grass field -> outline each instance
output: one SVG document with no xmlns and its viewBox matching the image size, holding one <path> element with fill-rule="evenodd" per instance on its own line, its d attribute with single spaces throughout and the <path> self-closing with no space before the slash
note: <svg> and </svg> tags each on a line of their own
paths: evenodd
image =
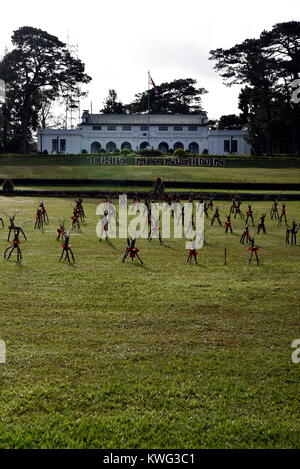
<svg viewBox="0 0 300 469">
<path fill-rule="evenodd" d="M 97 200 L 84 200 L 88 221 L 81 234 L 71 235 L 76 265 L 58 263 L 62 244 L 55 241 L 59 218 L 70 219 L 73 203 L 70 199 L 44 199 L 51 220 L 43 233 L 33 230 L 34 216 L 39 200 L 31 198 L 2 198 L 0 204 L 6 227 L 0 229 L 2 253 L 7 245 L 7 215 L 17 210 L 16 222 L 22 224 L 28 237 L 28 243 L 22 243 L 23 262 L 1 260 L 0 337 L 7 345 L 7 362 L 0 365 L 0 448 L 300 448 L 300 397 L 299 388 L 300 366 L 291 361 L 291 341 L 300 338 L 299 306 L 300 246 L 285 246 L 285 226 L 279 227 L 267 215 L 266 224 L 268 235 L 256 235 L 262 265 L 248 265 L 249 250 L 238 242 L 244 223 L 233 220 L 234 235 L 225 235 L 224 228 L 206 226 L 207 245 L 199 252 L 199 265 L 187 265 L 183 240 L 166 240 L 162 246 L 157 240 L 138 242 L 144 264 L 120 261 L 125 247 L 124 239 L 99 243 L 95 233 Z M 287 202 L 288 219 L 300 222 L 300 202 Z M 255 202 L 253 206 L 255 219 L 270 208 L 270 202 Z M 218 202 L 223 221 L 228 210 L 229 202 Z M 224 266 L 224 246 L 228 253 L 228 265 Z"/>
<path fill-rule="evenodd" d="M 286 163 L 285 167 L 276 167 L 277 161 L 271 167 L 256 167 L 243 167 L 232 168 L 230 167 L 221 168 L 191 167 L 149 167 L 129 166 L 123 167 L 113 166 L 82 165 L 82 166 L 69 164 L 68 166 L 58 165 L 31 165 L 27 163 L 18 165 L 0 165 L 0 178 L 10 178 L 14 179 L 21 178 L 71 179 L 102 179 L 129 180 L 146 180 L 153 181 L 159 176 L 165 181 L 184 181 L 217 182 L 288 183 L 300 183 L 300 166 L 296 159 L 296 162 Z"/>
</svg>

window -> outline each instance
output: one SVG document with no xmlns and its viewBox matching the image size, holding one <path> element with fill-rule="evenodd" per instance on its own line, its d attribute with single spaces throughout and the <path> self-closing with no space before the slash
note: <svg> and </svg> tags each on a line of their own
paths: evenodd
<svg viewBox="0 0 300 469">
<path fill-rule="evenodd" d="M 230 152 L 230 140 L 224 140 L 224 152 Z"/>
<path fill-rule="evenodd" d="M 175 130 L 173 131 L 183 131 L 183 126 L 179 125 L 175 125 L 173 129 Z"/>
<path fill-rule="evenodd" d="M 230 139 L 232 140 L 224 140 L 224 152 L 229 153 L 236 153 L 237 151 L 237 140 L 236 140 Z"/>
<path fill-rule="evenodd" d="M 148 129 L 148 125 L 141 125 L 140 130 L 143 131 L 147 131 Z"/>
<path fill-rule="evenodd" d="M 168 144 L 165 142 L 161 142 L 158 147 L 158 150 L 162 152 L 162 153 L 166 153 L 168 152 L 169 148 Z"/>
<path fill-rule="evenodd" d="M 116 126 L 114 125 L 108 125 L 107 128 L 107 130 L 111 131 L 115 131 L 116 130 Z"/>
<path fill-rule="evenodd" d="M 121 150 L 125 149 L 132 150 L 132 147 L 130 143 L 128 142 L 123 142 L 121 146 Z"/>
<path fill-rule="evenodd" d="M 52 139 L 52 150 L 53 152 L 57 152 L 58 150 L 58 139 Z"/>
<path fill-rule="evenodd" d="M 122 128 L 123 131 L 131 131 L 132 129 L 131 125 L 123 125 Z"/>
<path fill-rule="evenodd" d="M 66 140 L 64 139 L 60 139 L 60 152 L 65 152 L 66 150 Z"/>
<path fill-rule="evenodd" d="M 159 131 L 168 131 L 168 126 L 166 125 L 160 125 L 159 127 Z"/>
<path fill-rule="evenodd" d="M 237 151 L 237 140 L 232 140 L 231 143 L 231 151 L 232 153 L 236 153 Z"/>
<path fill-rule="evenodd" d="M 102 129 L 101 125 L 94 125 L 93 128 L 93 130 L 101 130 Z"/>
<path fill-rule="evenodd" d="M 195 125 L 189 125 L 188 127 L 188 131 L 197 131 L 197 126 Z"/>
</svg>

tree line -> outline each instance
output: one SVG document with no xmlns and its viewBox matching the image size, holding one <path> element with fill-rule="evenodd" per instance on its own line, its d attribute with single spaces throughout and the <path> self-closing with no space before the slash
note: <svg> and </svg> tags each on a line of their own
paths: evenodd
<svg viewBox="0 0 300 469">
<path fill-rule="evenodd" d="M 224 115 L 219 120 L 209 120 L 209 128 L 228 129 L 247 129 L 254 154 L 286 153 L 300 156 L 300 100 L 293 86 L 299 82 L 300 74 L 300 22 L 292 21 L 277 24 L 269 31 L 263 31 L 259 38 L 246 40 L 228 49 L 219 48 L 210 52 L 209 58 L 227 86 L 242 85 L 239 97 L 239 115 Z M 26 26 L 15 31 L 12 36 L 13 50 L 5 52 L 0 62 L 0 76 L 6 83 L 6 101 L 0 114 L 0 151 L 27 153 L 32 148 L 33 134 L 39 128 L 44 128 L 48 125 L 52 103 L 62 100 L 71 108 L 76 109 L 81 98 L 86 96 L 81 87 L 90 83 L 91 77 L 85 73 L 85 65 L 78 57 L 73 55 L 67 45 L 54 36 L 40 29 Z M 149 89 L 137 94 L 131 103 L 125 105 L 118 99 L 117 92 L 111 88 L 101 110 L 102 113 L 147 113 L 150 101 L 151 112 L 157 114 L 189 114 L 202 112 L 201 98 L 207 92 L 203 87 L 198 87 L 195 78 L 182 78 L 157 85 L 155 89 Z"/>
</svg>

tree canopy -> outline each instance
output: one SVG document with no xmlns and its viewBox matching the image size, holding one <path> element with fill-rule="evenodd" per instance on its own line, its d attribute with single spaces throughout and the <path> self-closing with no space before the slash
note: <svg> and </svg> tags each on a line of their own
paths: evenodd
<svg viewBox="0 0 300 469">
<path fill-rule="evenodd" d="M 127 111 L 134 114 L 139 113 L 146 113 L 148 110 L 148 101 L 149 99 L 151 113 L 156 114 L 187 114 L 196 113 L 202 111 L 201 100 L 202 95 L 207 92 L 204 88 L 196 88 L 196 80 L 191 78 L 187 78 L 185 79 L 177 79 L 170 82 L 166 82 L 156 86 L 156 90 L 150 89 L 136 95 L 134 101 L 126 106 Z"/>
<path fill-rule="evenodd" d="M 121 114 L 126 112 L 126 109 L 122 102 L 118 101 L 117 98 L 117 93 L 114 89 L 110 89 L 108 95 L 108 96 L 104 101 L 104 107 L 99 111 L 105 114 L 110 113 L 116 114 L 115 113 Z"/>
<path fill-rule="evenodd" d="M 91 79 L 85 72 L 85 66 L 79 59 L 72 56 L 65 43 L 61 42 L 58 38 L 41 29 L 25 26 L 14 31 L 11 39 L 14 47 L 11 51 L 6 53 L 0 63 L 0 77 L 6 81 L 6 101 L 4 115 L 13 131 L 14 139 L 18 144 L 19 152 L 27 153 L 32 130 L 37 130 L 39 113 L 45 104 L 49 103 L 61 96 L 79 93 L 80 84 L 88 83 Z"/>
<path fill-rule="evenodd" d="M 241 117 L 248 127 L 249 133 L 249 138 L 255 153 L 289 152 L 300 155 L 300 137 L 299 130 L 300 124 L 299 105 L 293 102 L 292 97 L 294 80 L 300 77 L 300 22 L 292 21 L 277 24 L 269 31 L 263 31 L 258 39 L 248 39 L 228 49 L 219 48 L 210 52 L 210 59 L 215 61 L 215 69 L 219 72 L 225 83 L 229 86 L 236 84 L 243 85 L 239 98 L 239 106 L 242 112 Z"/>
</svg>

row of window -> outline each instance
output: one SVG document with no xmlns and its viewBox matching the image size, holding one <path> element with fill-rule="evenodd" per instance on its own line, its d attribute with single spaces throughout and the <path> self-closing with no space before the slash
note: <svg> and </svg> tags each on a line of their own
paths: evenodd
<svg viewBox="0 0 300 469">
<path fill-rule="evenodd" d="M 199 154 L 199 145 L 195 142 L 191 142 L 188 146 L 188 151 L 195 154 Z M 116 142 L 108 142 L 104 148 L 107 152 L 112 153 L 116 151 L 117 147 Z M 90 151 L 92 153 L 99 153 L 102 149 L 100 142 L 94 142 L 91 144 Z M 158 146 L 158 150 L 164 153 L 167 153 L 171 147 L 165 142 L 161 142 Z M 148 142 L 144 141 L 138 146 L 134 150 L 138 151 L 146 149 L 148 146 Z M 123 142 L 121 145 L 121 150 L 127 148 L 125 149 L 133 150 L 131 143 L 127 142 Z M 174 151 L 179 148 L 184 149 L 184 146 L 182 142 L 176 142 L 173 146 Z"/>
<path fill-rule="evenodd" d="M 167 131 L 169 130 L 169 126 L 167 125 L 159 125 L 158 128 L 159 131 Z M 187 127 L 188 131 L 197 131 L 199 126 L 195 125 L 190 125 L 188 126 Z M 182 131 L 184 130 L 184 126 L 180 125 L 174 125 L 173 128 L 174 131 Z M 115 131 L 117 130 L 117 126 L 115 125 L 108 125 L 106 126 L 108 131 Z M 123 125 L 122 127 L 122 131 L 130 131 L 132 130 L 132 126 L 130 125 Z M 102 126 L 100 125 L 93 125 L 93 130 L 102 130 Z M 141 131 L 147 131 L 148 129 L 148 125 L 141 125 L 140 128 Z"/>
<path fill-rule="evenodd" d="M 224 152 L 229 153 L 236 153 L 237 151 L 237 140 L 232 139 L 230 140 L 224 140 Z"/>
<path fill-rule="evenodd" d="M 57 139 L 52 139 L 52 152 L 66 152 L 66 139 L 61 139 L 55 138 Z M 238 144 L 237 140 L 232 139 L 230 140 L 224 140 L 224 153 L 237 153 Z M 99 152 L 101 148 L 101 144 L 98 142 L 94 142 L 91 146 L 91 152 L 95 153 Z M 115 151 L 116 147 L 115 142 L 110 142 L 107 146 L 107 151 Z M 196 152 L 199 150 L 198 146 L 195 142 L 191 142 L 189 150 L 190 149 L 194 150 L 191 152 Z M 161 151 L 168 151 L 168 145 L 164 142 L 160 143 Z M 125 142 L 121 145 L 121 149 L 126 148 L 131 149 L 131 145 L 129 142 Z M 184 145 L 180 142 L 176 142 L 173 149 L 180 148 L 184 148 Z M 140 149 L 147 148 L 148 142 L 144 142 L 140 145 Z"/>
<path fill-rule="evenodd" d="M 66 150 L 66 139 L 62 139 L 56 138 L 57 139 L 52 139 L 52 151 L 55 152 L 65 152 Z"/>
</svg>

